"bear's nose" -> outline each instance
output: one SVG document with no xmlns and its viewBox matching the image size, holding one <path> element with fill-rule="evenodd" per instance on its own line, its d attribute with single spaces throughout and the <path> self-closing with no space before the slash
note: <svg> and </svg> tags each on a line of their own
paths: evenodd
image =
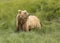
<svg viewBox="0 0 60 43">
<path fill-rule="evenodd" d="M 23 14 L 22 16 L 21 14 L 20 18 L 24 18 Z"/>
<path fill-rule="evenodd" d="M 22 16 L 19 17 L 22 18 Z"/>
</svg>

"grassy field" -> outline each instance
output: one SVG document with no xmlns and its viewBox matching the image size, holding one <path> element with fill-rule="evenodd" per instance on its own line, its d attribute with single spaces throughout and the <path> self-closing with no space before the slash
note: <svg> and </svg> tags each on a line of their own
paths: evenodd
<svg viewBox="0 0 60 43">
<path fill-rule="evenodd" d="M 60 0 L 0 0 L 0 43 L 60 43 Z M 40 19 L 42 27 L 41 30 L 38 31 L 36 30 L 35 29 L 28 32 L 22 32 L 24 31 L 19 32 L 15 32 L 16 28 L 16 21 L 15 21 L 18 9 L 25 10 L 27 10 L 31 15 L 35 15 L 36 16 Z"/>
</svg>

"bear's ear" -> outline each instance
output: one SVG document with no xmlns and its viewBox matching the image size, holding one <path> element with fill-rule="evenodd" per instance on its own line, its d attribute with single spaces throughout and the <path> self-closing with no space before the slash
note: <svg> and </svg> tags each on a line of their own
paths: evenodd
<svg viewBox="0 0 60 43">
<path fill-rule="evenodd" d="M 21 10 L 18 10 L 18 13 L 21 14 Z"/>
<path fill-rule="evenodd" d="M 28 12 L 26 10 L 23 11 Z"/>
<path fill-rule="evenodd" d="M 24 14 L 30 15 L 29 14 L 26 10 L 25 11 L 24 9 Z"/>
</svg>

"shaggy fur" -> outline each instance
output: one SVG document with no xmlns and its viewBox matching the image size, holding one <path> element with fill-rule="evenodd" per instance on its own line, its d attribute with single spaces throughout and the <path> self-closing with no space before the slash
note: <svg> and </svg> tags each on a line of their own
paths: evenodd
<svg viewBox="0 0 60 43">
<path fill-rule="evenodd" d="M 17 30 L 17 31 L 22 30 L 23 30 L 23 26 L 27 20 L 28 14 L 28 13 L 25 9 L 24 11 L 18 10 L 18 13 L 16 19 L 17 24 L 16 22 Z"/>
<path fill-rule="evenodd" d="M 30 15 L 27 20 L 25 24 L 23 25 L 23 29 L 26 31 L 28 31 L 32 29 L 33 28 L 41 29 L 41 25 L 39 20 L 36 16 Z"/>
<path fill-rule="evenodd" d="M 18 13 L 16 20 L 17 21 L 16 25 L 17 23 L 17 31 L 21 30 L 28 31 L 32 29 L 33 28 L 41 29 L 41 25 L 39 20 L 36 16 L 32 15 L 28 16 L 29 15 L 27 11 L 25 10 L 23 11 L 19 10 Z"/>
</svg>

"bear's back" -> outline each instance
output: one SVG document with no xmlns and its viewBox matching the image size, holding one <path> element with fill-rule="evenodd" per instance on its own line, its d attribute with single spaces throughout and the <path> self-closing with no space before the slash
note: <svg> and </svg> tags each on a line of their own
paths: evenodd
<svg viewBox="0 0 60 43">
<path fill-rule="evenodd" d="M 32 15 L 31 14 L 28 18 L 28 21 L 32 21 L 36 22 L 40 21 L 36 16 Z"/>
<path fill-rule="evenodd" d="M 30 15 L 27 20 L 27 24 L 33 28 L 37 25 L 41 23 L 40 22 L 39 19 L 35 16 L 34 15 Z"/>
</svg>

